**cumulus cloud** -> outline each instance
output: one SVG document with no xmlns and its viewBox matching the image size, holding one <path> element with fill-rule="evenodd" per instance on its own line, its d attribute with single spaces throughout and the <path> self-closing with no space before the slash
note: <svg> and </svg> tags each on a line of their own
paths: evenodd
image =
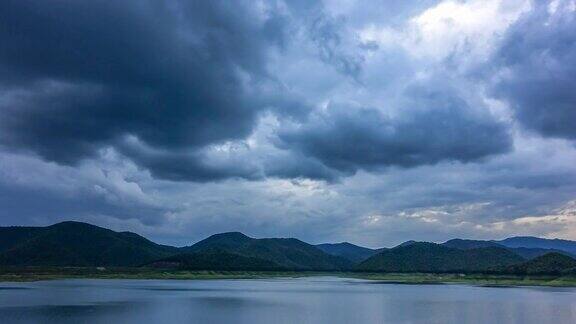
<svg viewBox="0 0 576 324">
<path fill-rule="evenodd" d="M 370 170 L 388 166 L 411 167 L 450 160 L 465 162 L 475 161 L 492 155 L 505 153 L 511 149 L 511 140 L 505 126 L 487 114 L 471 108 L 465 101 L 449 91 L 434 91 L 432 84 L 426 87 L 418 86 L 411 87 L 407 92 L 409 99 L 396 116 L 387 116 L 385 112 L 375 108 L 359 107 L 353 104 L 331 104 L 324 110 L 317 112 L 303 124 L 298 124 L 279 131 L 278 136 L 278 147 L 296 151 L 315 158 L 330 167 L 343 172 L 352 173 L 359 169 Z"/>
<path fill-rule="evenodd" d="M 42 161 L 33 157 L 4 152 L 0 157 L 0 201 L 3 207 L 2 221 L 7 224 L 44 224 L 64 220 L 72 216 L 82 219 L 93 218 L 104 215 L 113 218 L 126 220 L 133 219 L 147 225 L 157 225 L 166 221 L 165 216 L 179 208 L 176 204 L 167 205 L 155 194 L 144 188 L 146 180 L 149 176 L 141 172 L 131 163 L 120 159 L 117 154 L 109 151 L 98 161 L 91 161 L 78 167 L 70 167 Z"/>
<path fill-rule="evenodd" d="M 533 8 L 508 29 L 494 58 L 490 63 L 495 65 L 496 74 L 492 79 L 491 90 L 494 95 L 508 102 L 514 111 L 518 121 L 527 128 L 546 136 L 576 140 L 576 91 L 576 32 L 576 2 L 567 0 L 557 1 L 533 1 Z"/>
<path fill-rule="evenodd" d="M 0 61 L 2 93 L 2 143 L 10 147 L 29 150 L 49 160 L 69 164 L 95 155 L 100 148 L 116 145 L 117 141 L 128 134 L 153 147 L 173 151 L 192 150 L 208 144 L 250 135 L 257 113 L 275 103 L 274 98 L 253 95 L 262 84 L 272 82 L 266 70 L 266 57 L 272 51 L 281 49 L 285 36 L 283 15 L 272 8 L 254 6 L 247 2 L 218 2 L 200 3 L 176 2 L 169 4 L 146 1 L 67 3 L 60 2 L 6 1 L 0 9 L 2 17 Z M 155 166 L 154 162 L 142 161 L 143 166 Z M 132 154 L 134 159 L 147 156 Z M 283 113 L 290 114 L 289 107 Z"/>
<path fill-rule="evenodd" d="M 574 102 L 575 74 L 574 1 L 485 0 L 357 1 L 158 1 L 139 0 L 86 2 L 10 0 L 0 2 L 0 203 L 2 224 L 44 224 L 67 219 L 85 220 L 122 230 L 133 229 L 169 243 L 186 244 L 217 231 L 240 230 L 256 236 L 295 236 L 315 242 L 348 240 L 373 246 L 392 245 L 408 238 L 442 240 L 456 236 L 484 238 L 520 233 L 523 225 L 530 224 L 527 234 L 573 236 L 573 213 L 558 212 L 576 197 Z"/>
<path fill-rule="evenodd" d="M 210 181 L 230 178 L 261 179 L 266 176 L 334 179 L 360 169 L 375 170 L 388 166 L 409 167 L 449 160 L 468 162 L 509 151 L 510 139 L 503 125 L 467 102 L 447 84 L 439 87 L 434 80 L 404 91 L 402 115 L 390 117 L 378 109 L 353 107 L 331 104 L 327 111 L 306 109 L 310 101 L 293 93 L 267 70 L 270 60 L 291 46 L 289 32 L 296 31 L 298 41 L 308 42 L 317 59 L 356 81 L 360 80 L 365 50 L 340 16 L 333 16 L 319 3 L 270 4 L 252 5 L 248 2 L 172 3 L 137 2 L 52 5 L 22 1 L 3 4 L 6 15 L 2 37 L 6 45 L 0 54 L 0 67 L 5 73 L 2 77 L 2 143 L 11 149 L 32 152 L 50 161 L 72 165 L 83 159 L 95 157 L 102 148 L 112 147 L 159 178 L 183 181 Z M 272 110 L 280 119 L 276 146 L 290 152 L 262 154 L 252 148 L 240 155 L 233 153 L 225 157 L 207 154 L 212 147 L 248 138 L 256 129 L 259 114 Z M 279 162 L 283 154 L 290 162 Z M 361 84 L 354 82 L 351 86 L 363 88 Z M 283 127 L 295 123 L 299 127 Z"/>
</svg>

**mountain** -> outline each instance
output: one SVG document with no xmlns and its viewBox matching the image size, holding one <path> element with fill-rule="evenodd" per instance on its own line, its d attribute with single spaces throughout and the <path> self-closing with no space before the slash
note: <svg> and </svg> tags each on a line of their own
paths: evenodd
<svg viewBox="0 0 576 324">
<path fill-rule="evenodd" d="M 565 240 L 559 239 L 548 239 L 533 237 L 514 237 L 494 242 L 507 247 L 513 248 L 517 248 L 521 247 L 526 248 L 553 249 L 567 252 L 572 255 L 576 255 L 576 241 Z"/>
<path fill-rule="evenodd" d="M 525 261 L 520 256 L 504 248 L 496 247 L 486 247 L 466 250 L 447 247 L 439 244 L 423 242 L 418 242 L 407 245 L 399 246 L 379 253 L 360 263 L 356 269 L 360 271 L 393 272 L 471 272 L 484 271 L 495 267 L 512 265 Z"/>
<path fill-rule="evenodd" d="M 407 240 L 409 241 L 404 241 L 406 242 L 401 243 L 394 247 L 394 248 L 408 246 L 418 242 L 414 240 Z"/>
<path fill-rule="evenodd" d="M 528 237 L 514 237 L 499 241 L 489 241 L 454 239 L 441 244 L 407 241 L 391 249 L 376 250 L 358 246 L 347 242 L 314 246 L 294 238 L 275 238 L 255 239 L 238 232 L 215 234 L 189 247 L 179 248 L 157 244 L 137 234 L 129 232 L 118 232 L 85 223 L 68 221 L 44 227 L 0 227 L 0 266 L 75 266 L 79 267 L 110 266 L 128 267 L 145 265 L 153 267 L 198 270 L 299 270 L 337 271 L 346 270 L 398 272 L 467 272 L 498 271 L 522 273 L 554 273 L 570 271 L 576 273 L 575 260 L 569 255 L 576 252 L 576 241 Z"/>
<path fill-rule="evenodd" d="M 371 256 L 379 252 L 381 250 L 367 248 L 359 246 L 346 242 L 336 243 L 332 244 L 330 243 L 320 244 L 316 245 L 317 248 L 323 251 L 328 254 L 344 258 L 354 263 L 359 263 L 365 260 Z"/>
<path fill-rule="evenodd" d="M 507 248 L 510 250 L 528 260 L 536 258 L 540 256 L 542 256 L 549 253 L 556 253 L 563 254 L 570 257 L 574 257 L 575 256 L 565 251 L 555 249 L 535 248 L 517 247 L 519 248 Z"/>
<path fill-rule="evenodd" d="M 217 249 L 246 257 L 256 258 L 269 261 L 285 269 L 296 270 L 317 270 L 330 271 L 350 269 L 353 266 L 351 262 L 343 258 L 329 254 L 312 245 L 293 238 L 275 238 L 255 239 L 238 232 L 231 232 L 213 235 L 189 247 L 182 248 L 182 252 L 193 253 L 199 253 L 211 249 Z"/>
<path fill-rule="evenodd" d="M 183 248 L 184 252 L 191 252 L 200 251 L 206 249 L 218 249 L 225 250 L 234 249 L 239 246 L 241 246 L 250 242 L 254 239 L 247 236 L 242 233 L 238 232 L 228 232 L 224 233 L 215 234 L 203 240 L 198 242 L 192 246 Z"/>
<path fill-rule="evenodd" d="M 185 253 L 172 256 L 152 262 L 145 266 L 149 267 L 165 269 L 194 270 L 199 270 L 252 271 L 286 270 L 274 262 L 260 258 L 243 256 L 235 253 L 231 253 L 220 249 L 208 249 L 201 252 Z"/>
<path fill-rule="evenodd" d="M 486 247 L 498 247 L 505 248 L 517 254 L 525 259 L 532 259 L 544 255 L 548 253 L 558 253 L 565 254 L 569 256 L 573 256 L 570 253 L 563 251 L 555 249 L 538 248 L 520 247 L 508 247 L 504 245 L 499 244 L 494 241 L 473 240 L 459 239 L 453 239 L 441 244 L 444 246 L 454 248 L 467 250 L 470 249 Z"/>
<path fill-rule="evenodd" d="M 549 253 L 544 255 L 517 265 L 510 266 L 504 271 L 519 274 L 560 274 L 569 271 L 574 272 L 576 269 L 576 259 L 560 253 Z"/>
<path fill-rule="evenodd" d="M 0 227 L 0 265 L 19 266 L 136 266 L 173 255 L 177 253 L 177 248 L 160 245 L 152 242 L 139 235 L 129 232 L 118 232 L 85 223 L 68 221 L 45 227 Z"/>
<path fill-rule="evenodd" d="M 444 246 L 452 248 L 468 250 L 469 249 L 481 248 L 492 247 L 503 247 L 503 246 L 491 241 L 476 240 L 458 239 L 453 239 L 441 244 Z"/>
</svg>

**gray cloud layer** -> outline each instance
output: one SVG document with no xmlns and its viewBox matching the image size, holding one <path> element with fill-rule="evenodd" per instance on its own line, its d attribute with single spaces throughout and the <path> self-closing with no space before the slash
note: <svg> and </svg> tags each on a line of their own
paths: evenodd
<svg viewBox="0 0 576 324">
<path fill-rule="evenodd" d="M 283 19 L 271 10 L 264 19 L 248 2 L 177 2 L 166 4 L 149 1 L 125 1 L 112 3 L 107 1 L 63 2 L 6 1 L 1 4 L 0 12 L 2 23 L 0 34 L 3 44 L 0 54 L 1 81 L 6 94 L 3 104 L 2 139 L 7 146 L 28 149 L 49 160 L 67 164 L 92 156 L 102 147 L 113 146 L 126 135 L 133 135 L 151 147 L 177 152 L 197 148 L 210 143 L 247 136 L 253 128 L 257 112 L 272 103 L 249 92 L 258 90 L 259 84 L 270 80 L 265 67 L 267 52 L 281 47 L 283 42 Z M 190 179 L 206 177 L 201 168 L 187 168 Z M 147 156 L 126 151 L 136 161 Z M 142 165 L 154 167 L 158 163 L 142 160 Z M 159 176 L 167 173 L 160 169 Z"/>
<path fill-rule="evenodd" d="M 504 124 L 498 122 L 489 116 L 474 113 L 463 100 L 450 93 L 417 88 L 410 91 L 410 100 L 397 117 L 386 117 L 379 109 L 349 106 L 340 104 L 331 105 L 323 112 L 315 114 L 304 125 L 281 131 L 279 135 L 280 147 L 302 152 L 321 161 L 325 165 L 344 172 L 354 172 L 359 169 L 372 170 L 387 166 L 412 167 L 427 164 L 432 164 L 447 160 L 466 162 L 478 160 L 488 156 L 507 152 L 511 146 L 511 141 Z"/>
<path fill-rule="evenodd" d="M 50 161 L 72 165 L 83 159 L 93 157 L 103 148 L 112 146 L 160 179 L 205 181 L 237 177 L 256 179 L 265 173 L 270 176 L 328 178 L 334 177 L 334 171 L 295 168 L 289 163 L 262 170 L 267 166 L 250 167 L 250 161 L 220 168 L 202 160 L 201 148 L 226 141 L 246 138 L 254 129 L 259 111 L 275 108 L 284 119 L 306 112 L 305 100 L 287 99 L 289 94 L 266 69 L 271 55 L 280 55 L 285 47 L 291 46 L 288 33 L 301 23 L 320 60 L 357 80 L 360 76 L 362 57 L 350 52 L 341 35 L 344 21 L 326 15 L 320 5 L 297 4 L 282 10 L 279 4 L 260 9 L 248 2 L 175 2 L 171 4 L 143 1 L 71 3 L 53 2 L 7 1 L 2 3 L 2 48 L 0 55 L 1 82 L 5 93 L 2 104 L 2 142 L 8 147 L 31 151 Z M 469 113 L 466 102 L 445 92 L 408 94 L 419 108 L 396 119 L 390 119 L 371 109 L 333 109 L 324 115 L 312 114 L 298 130 L 282 131 L 279 137 L 282 147 L 320 162 L 309 162 L 322 169 L 331 168 L 346 172 L 392 165 L 409 166 L 435 163 L 445 160 L 472 161 L 509 150 L 509 138 L 502 126 L 488 116 L 474 116 Z M 135 137 L 141 145 L 136 146 L 125 143 L 127 136 Z"/>
<path fill-rule="evenodd" d="M 515 111 L 518 119 L 525 126 L 546 136 L 576 139 L 576 73 L 576 15 L 573 8 L 574 4 L 568 1 L 559 1 L 554 8 L 548 1 L 537 1 L 532 4 L 536 7 L 517 21 L 507 32 L 499 50 L 495 54 L 494 64 L 499 70 L 499 74 L 492 86 L 492 91 L 499 97 L 507 100 Z"/>
<path fill-rule="evenodd" d="M 86 220 L 120 229 L 132 229 L 184 244 L 215 231 L 242 230 L 254 235 L 296 236 L 314 241 L 346 239 L 375 246 L 397 242 L 406 238 L 441 239 L 459 236 L 486 238 L 511 234 L 576 235 L 576 222 L 569 219 L 576 189 L 575 149 L 576 121 L 576 18 L 574 1 L 484 0 L 450 1 L 159 1 L 137 0 L 115 1 L 0 1 L 0 205 L 0 224 L 43 224 L 66 219 Z"/>
</svg>

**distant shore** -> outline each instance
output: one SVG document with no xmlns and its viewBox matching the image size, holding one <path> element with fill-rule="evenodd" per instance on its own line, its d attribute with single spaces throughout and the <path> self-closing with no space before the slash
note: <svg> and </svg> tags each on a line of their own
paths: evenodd
<svg viewBox="0 0 576 324">
<path fill-rule="evenodd" d="M 576 287 L 576 276 L 559 276 L 537 275 L 522 276 L 518 275 L 474 274 L 447 274 L 425 273 L 345 273 L 346 277 L 370 280 L 383 283 L 416 284 L 466 284 L 470 285 L 503 287 L 510 286 L 539 286 L 562 287 Z"/>
<path fill-rule="evenodd" d="M 538 275 L 532 276 L 481 274 L 447 274 L 425 273 L 370 273 L 348 272 L 268 271 L 193 271 L 146 269 L 138 268 L 76 268 L 72 267 L 66 268 L 35 267 L 22 269 L 16 268 L 10 268 L 0 269 L 0 282 L 21 282 L 66 279 L 145 279 L 168 280 L 203 280 L 226 279 L 251 279 L 292 278 L 318 276 L 331 276 L 345 278 L 370 280 L 375 283 L 392 284 L 459 284 L 502 287 L 511 286 L 539 286 L 562 287 L 576 287 L 576 276 L 552 276 Z"/>
</svg>

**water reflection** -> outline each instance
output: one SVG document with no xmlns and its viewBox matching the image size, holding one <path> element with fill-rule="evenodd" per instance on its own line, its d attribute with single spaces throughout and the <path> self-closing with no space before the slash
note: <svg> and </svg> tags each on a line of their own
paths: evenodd
<svg viewBox="0 0 576 324">
<path fill-rule="evenodd" d="M 68 280 L 31 283 L 0 283 L 0 323 L 180 323 L 185 322 L 200 323 L 405 323 L 576 323 L 576 290 L 559 288 L 496 288 L 450 285 L 418 285 L 374 284 L 360 280 L 333 278 L 306 278 L 302 279 L 185 281 L 155 280 Z"/>
</svg>

